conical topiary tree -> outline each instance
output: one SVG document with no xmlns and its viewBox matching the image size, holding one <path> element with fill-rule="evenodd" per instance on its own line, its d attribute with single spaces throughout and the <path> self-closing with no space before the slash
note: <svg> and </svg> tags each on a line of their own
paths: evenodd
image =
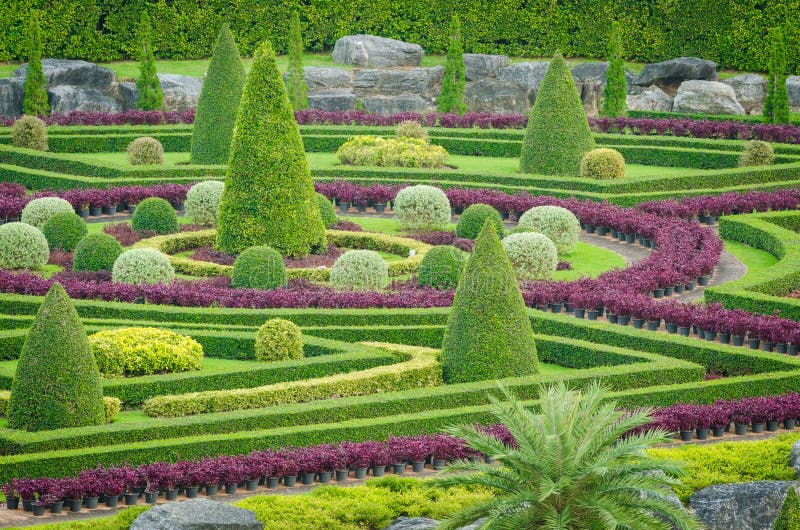
<svg viewBox="0 0 800 530">
<path fill-rule="evenodd" d="M 152 28 L 149 16 L 146 10 L 142 10 L 137 36 L 140 42 L 140 75 L 136 83 L 138 97 L 136 108 L 142 110 L 159 110 L 163 103 L 163 95 L 156 69 L 156 63 L 152 43 Z"/>
<path fill-rule="evenodd" d="M 443 76 L 441 90 L 437 102 L 438 112 L 443 113 L 453 113 L 464 114 L 467 110 L 467 106 L 463 100 L 466 83 L 460 20 L 455 13 L 452 17 L 449 29 L 450 37 L 450 42 L 447 55 L 447 59 Z"/>
<path fill-rule="evenodd" d="M 41 61 L 42 55 L 42 45 L 38 11 L 32 11 L 30 20 L 29 35 L 28 64 L 26 70 L 26 76 L 23 87 L 24 93 L 22 107 L 24 115 L 45 116 L 49 114 L 50 109 L 46 87 L 46 81 Z"/>
<path fill-rule="evenodd" d="M 769 64 L 767 93 L 765 97 L 763 114 L 765 123 L 778 124 L 788 123 L 790 119 L 790 113 L 788 101 L 788 94 L 786 82 L 787 54 L 782 30 L 775 28 L 772 33 Z"/>
<path fill-rule="evenodd" d="M 33 431 L 101 424 L 106 420 L 99 371 L 82 323 L 66 292 L 60 284 L 54 283 L 41 304 L 23 347 L 12 385 L 8 413 L 8 427 Z"/>
<path fill-rule="evenodd" d="M 304 48 L 300 25 L 300 20 L 298 15 L 295 11 L 292 16 L 289 35 L 288 58 L 289 62 L 286 81 L 289 99 L 292 106 L 293 110 L 300 110 L 307 109 L 309 105 L 307 91 L 307 86 L 303 64 L 303 54 Z"/>
<path fill-rule="evenodd" d="M 614 22 L 612 26 L 612 30 L 609 42 L 608 57 L 609 62 L 606 74 L 606 82 L 603 94 L 603 104 L 601 112 L 601 116 L 606 117 L 616 117 L 625 116 L 627 109 L 627 82 L 625 76 L 624 61 L 622 54 L 621 28 L 618 22 Z"/>
<path fill-rule="evenodd" d="M 791 485 L 788 489 L 785 497 L 777 517 L 773 525 L 772 530 L 800 530 L 800 496 L 798 496 L 797 490 L 795 485 Z"/>
<path fill-rule="evenodd" d="M 454 383 L 495 379 L 538 373 L 538 361 L 533 333 L 525 304 L 510 262 L 501 244 L 495 225 L 488 218 L 477 238 L 470 257 L 465 267 L 457 287 L 442 346 L 441 359 L 444 380 L 448 383 Z"/>
<path fill-rule="evenodd" d="M 269 246 L 287 256 L 305 256 L 313 249 L 325 248 L 325 231 L 310 174 L 303 143 L 271 45 L 265 42 L 256 51 L 245 85 L 236 119 L 226 180 L 219 212 L 217 247 L 226 253 L 236 254 L 251 246 Z"/>
<path fill-rule="evenodd" d="M 521 152 L 520 170 L 525 173 L 538 173 L 550 175 L 579 176 L 582 156 L 595 147 L 584 108 L 574 83 L 572 75 L 562 55 L 558 52 L 553 58 L 539 87 L 535 103 L 530 114 Z"/>
<path fill-rule="evenodd" d="M 227 24 L 223 24 L 220 30 L 203 84 L 196 109 L 191 148 L 191 164 L 227 164 L 229 156 L 234 124 L 246 75 L 234 38 Z"/>
</svg>

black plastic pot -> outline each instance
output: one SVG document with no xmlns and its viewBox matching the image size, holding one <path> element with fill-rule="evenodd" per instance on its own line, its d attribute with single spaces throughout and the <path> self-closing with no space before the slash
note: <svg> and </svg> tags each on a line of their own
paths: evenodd
<svg viewBox="0 0 800 530">
<path fill-rule="evenodd" d="M 300 477 L 301 479 L 301 484 L 304 485 L 310 485 L 312 484 L 314 480 L 315 474 L 311 473 L 302 473 Z"/>
<path fill-rule="evenodd" d="M 685 326 L 677 326 L 677 331 L 680 336 L 688 337 L 690 334 L 690 328 Z"/>
<path fill-rule="evenodd" d="M 32 503 L 32 512 L 34 516 L 43 516 L 45 513 L 47 507 L 48 506 L 37 502 Z"/>
<path fill-rule="evenodd" d="M 665 327 L 667 332 L 670 334 L 676 334 L 678 330 L 678 328 L 677 324 L 673 323 L 665 323 Z"/>
<path fill-rule="evenodd" d="M 713 427 L 712 431 L 712 435 L 715 437 L 722 437 L 725 431 L 725 427 L 721 427 Z"/>
<path fill-rule="evenodd" d="M 633 244 L 636 238 L 635 234 L 627 233 L 625 235 L 625 242 L 629 244 Z"/>
<path fill-rule="evenodd" d="M 587 319 L 591 321 L 597 320 L 598 312 L 597 310 L 588 310 L 587 313 Z"/>
<path fill-rule="evenodd" d="M 187 498 L 194 498 L 198 497 L 199 490 L 199 486 L 187 486 L 185 489 L 185 493 Z"/>
<path fill-rule="evenodd" d="M 749 349 L 751 349 L 755 350 L 759 349 L 760 339 L 756 338 L 749 338 L 748 341 L 748 345 Z"/>
<path fill-rule="evenodd" d="M 96 509 L 98 506 L 99 502 L 99 498 L 97 497 L 85 497 L 84 500 L 84 505 L 85 505 L 87 509 Z"/>
<path fill-rule="evenodd" d="M 680 437 L 681 441 L 691 441 L 694 435 L 694 431 L 690 430 L 686 431 L 682 430 L 680 432 Z"/>
<path fill-rule="evenodd" d="M 373 476 L 376 477 L 380 477 L 384 476 L 386 468 L 386 466 L 384 465 L 376 465 L 374 466 L 373 467 Z"/>
<path fill-rule="evenodd" d="M 126 506 L 129 506 L 137 504 L 139 496 L 137 493 L 126 493 L 124 496 L 124 501 Z"/>
<path fill-rule="evenodd" d="M 156 503 L 158 499 L 159 495 L 159 491 L 147 491 L 144 493 L 145 497 L 145 502 L 152 505 Z"/>
<path fill-rule="evenodd" d="M 675 288 L 674 286 L 668 286 L 664 288 L 664 296 L 671 296 L 674 294 Z"/>
<path fill-rule="evenodd" d="M 100 216 L 102 213 L 102 207 L 100 206 L 90 206 L 89 209 L 89 215 L 92 216 Z"/>
<path fill-rule="evenodd" d="M 704 339 L 707 341 L 712 341 L 716 340 L 717 332 L 713 331 L 704 331 Z"/>
<path fill-rule="evenodd" d="M 598 236 L 605 236 L 609 231 L 610 230 L 606 227 L 602 226 L 598 227 L 597 226 L 596 232 Z"/>
<path fill-rule="evenodd" d="M 628 315 L 617 315 L 617 324 L 621 325 L 626 326 L 630 323 L 630 316 Z"/>
<path fill-rule="evenodd" d="M 711 278 L 711 276 L 710 275 L 706 275 L 698 278 L 697 283 L 701 286 L 708 286 L 710 282 Z"/>
<path fill-rule="evenodd" d="M 761 350 L 770 352 L 773 351 L 773 343 L 769 341 L 763 341 L 762 339 L 761 346 Z"/>
<path fill-rule="evenodd" d="M 768 420 L 766 423 L 766 430 L 769 432 L 775 432 L 778 430 L 780 421 L 776 420 Z"/>
<path fill-rule="evenodd" d="M 744 337 L 740 335 L 731 335 L 732 343 L 735 346 L 743 346 L 744 342 Z"/>
<path fill-rule="evenodd" d="M 32 510 L 33 503 L 33 499 L 23 499 L 22 502 L 23 511 L 27 512 L 31 512 Z"/>
<path fill-rule="evenodd" d="M 114 205 L 104 206 L 102 208 L 102 213 L 108 215 L 114 216 L 116 214 L 117 210 L 117 206 L 115 203 Z"/>
<path fill-rule="evenodd" d="M 698 428 L 695 433 L 698 440 L 704 440 L 708 438 L 709 433 L 709 429 L 707 428 Z"/>
<path fill-rule="evenodd" d="M 12 510 L 17 510 L 19 506 L 19 500 L 21 500 L 17 497 L 7 497 L 6 500 L 6 505 L 7 509 Z"/>
<path fill-rule="evenodd" d="M 787 353 L 788 355 L 797 356 L 800 349 L 800 346 L 794 344 L 791 344 L 787 345 Z"/>
<path fill-rule="evenodd" d="M 346 213 L 349 211 L 350 207 L 350 203 L 344 202 L 339 202 L 339 209 L 341 213 Z"/>
<path fill-rule="evenodd" d="M 411 462 L 412 468 L 412 472 L 419 473 L 424 471 L 425 463 L 424 461 L 414 461 L 416 462 Z"/>
<path fill-rule="evenodd" d="M 165 497 L 167 501 L 173 501 L 177 499 L 178 493 L 178 488 L 171 488 L 166 491 Z"/>
<path fill-rule="evenodd" d="M 618 239 L 619 237 L 619 233 L 617 229 L 611 228 L 610 230 L 610 234 L 612 238 Z"/>
<path fill-rule="evenodd" d="M 552 303 L 551 302 L 550 307 L 552 313 L 560 313 L 562 309 L 562 304 L 560 303 Z"/>
<path fill-rule="evenodd" d="M 404 473 L 406 469 L 407 465 L 407 463 L 403 462 L 399 463 L 396 463 L 392 465 L 394 473 L 398 475 L 400 475 Z"/>
<path fill-rule="evenodd" d="M 585 316 L 586 310 L 584 309 L 574 309 L 574 316 L 577 318 L 583 319 Z"/>
<path fill-rule="evenodd" d="M 751 428 L 754 433 L 760 433 L 764 431 L 765 424 L 762 422 L 754 422 L 751 424 Z"/>
<path fill-rule="evenodd" d="M 296 486 L 297 476 L 295 475 L 290 475 L 288 476 L 284 476 L 283 478 L 283 482 L 286 487 L 294 487 Z"/>
<path fill-rule="evenodd" d="M 632 326 L 636 329 L 642 329 L 644 324 L 644 319 L 638 318 L 632 318 L 631 320 Z"/>
<path fill-rule="evenodd" d="M 657 299 L 663 298 L 666 291 L 662 288 L 660 288 L 658 289 L 653 290 L 653 297 Z"/>
<path fill-rule="evenodd" d="M 742 424 L 736 423 L 735 426 L 735 431 L 734 431 L 736 435 L 744 435 L 747 433 L 747 429 L 748 425 L 746 424 Z"/>
<path fill-rule="evenodd" d="M 795 429 L 796 421 L 795 417 L 790 419 L 786 419 L 783 421 L 784 427 L 784 429 L 789 430 Z"/>
<path fill-rule="evenodd" d="M 357 479 L 363 479 L 365 478 L 367 474 L 368 468 L 361 467 L 363 468 L 356 468 L 352 471 L 354 471 L 354 478 Z"/>
<path fill-rule="evenodd" d="M 87 208 L 79 208 L 81 209 L 77 209 L 77 213 L 80 217 L 85 219 L 86 218 L 89 216 L 89 209 Z"/>
<path fill-rule="evenodd" d="M 319 479 L 320 483 L 324 484 L 329 483 L 332 477 L 332 472 L 329 471 L 319 472 Z"/>
<path fill-rule="evenodd" d="M 274 489 L 278 487 L 279 479 L 278 477 L 267 477 L 265 483 L 267 488 L 270 489 Z"/>
<path fill-rule="evenodd" d="M 586 234 L 594 234 L 595 232 L 595 226 L 587 225 L 585 227 Z"/>
<path fill-rule="evenodd" d="M 655 331 L 660 327 L 661 321 L 659 320 L 648 320 L 647 323 L 647 330 L 650 331 Z"/>
<path fill-rule="evenodd" d="M 377 214 L 383 214 L 387 205 L 384 203 L 374 203 L 374 208 Z"/>
<path fill-rule="evenodd" d="M 228 484 L 224 485 L 225 493 L 230 495 L 238 493 L 237 492 L 238 488 L 237 484 Z"/>
<path fill-rule="evenodd" d="M 615 314 L 609 312 L 607 315 L 607 316 L 609 323 L 616 324 L 618 321 L 618 316 Z"/>
<path fill-rule="evenodd" d="M 787 344 L 783 343 L 779 343 L 775 345 L 775 351 L 778 353 L 782 354 L 786 354 L 787 352 Z"/>
<path fill-rule="evenodd" d="M 719 332 L 718 339 L 719 343 L 724 344 L 729 344 L 730 342 L 731 335 L 728 333 Z"/>
<path fill-rule="evenodd" d="M 696 288 L 697 284 L 698 283 L 694 280 L 692 281 L 691 281 L 687 284 L 685 284 L 685 289 L 690 291 Z"/>
<path fill-rule="evenodd" d="M 69 511 L 74 513 L 76 512 L 80 512 L 83 506 L 83 499 L 71 499 L 68 501 L 68 505 Z"/>
<path fill-rule="evenodd" d="M 255 491 L 258 489 L 259 481 L 258 479 L 247 479 L 245 482 L 245 487 L 246 491 Z"/>
<path fill-rule="evenodd" d="M 117 507 L 119 502 L 119 497 L 114 495 L 106 495 L 105 498 L 105 503 L 107 507 Z"/>
<path fill-rule="evenodd" d="M 685 285 L 683 284 L 678 284 L 674 286 L 674 293 L 677 294 L 682 294 L 685 289 Z"/>
<path fill-rule="evenodd" d="M 445 468 L 447 464 L 447 460 L 441 459 L 434 459 L 433 462 L 433 469 L 436 470 L 444 469 Z"/>
</svg>

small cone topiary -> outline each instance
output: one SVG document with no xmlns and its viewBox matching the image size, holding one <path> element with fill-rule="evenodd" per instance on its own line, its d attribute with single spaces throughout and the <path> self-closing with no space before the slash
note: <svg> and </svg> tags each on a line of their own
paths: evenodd
<svg viewBox="0 0 800 530">
<path fill-rule="evenodd" d="M 149 16 L 146 10 L 142 10 L 137 35 L 140 46 L 140 74 L 136 84 L 138 95 L 136 108 L 142 110 L 157 110 L 161 108 L 163 103 L 163 94 L 156 68 L 156 62 L 152 42 L 152 28 Z"/>
<path fill-rule="evenodd" d="M 448 383 L 456 383 L 497 379 L 538 373 L 538 361 L 533 333 L 525 304 L 509 259 L 504 250 L 492 221 L 487 219 L 477 238 L 470 257 L 465 267 L 457 287 L 442 346 L 441 359 L 444 380 Z"/>
<path fill-rule="evenodd" d="M 23 88 L 24 95 L 22 105 L 24 115 L 39 116 L 46 116 L 51 112 L 46 87 L 46 80 L 41 62 L 42 48 L 41 30 L 39 24 L 39 11 L 32 11 L 30 20 L 29 31 L 28 65 Z"/>
<path fill-rule="evenodd" d="M 35 431 L 103 424 L 105 420 L 105 412 L 98 368 L 82 323 L 66 292 L 60 284 L 54 282 L 41 305 L 22 349 L 11 389 L 11 396 L 8 408 L 8 423 L 10 428 Z"/>
<path fill-rule="evenodd" d="M 788 489 L 780 510 L 772 528 L 774 530 L 800 530 L 800 496 L 798 496 L 797 490 L 795 485 L 791 485 Z"/>
<path fill-rule="evenodd" d="M 299 15 L 295 12 L 292 16 L 289 29 L 289 46 L 288 51 L 289 63 L 286 80 L 288 97 L 294 111 L 307 109 L 309 105 L 308 98 L 308 87 L 305 78 L 305 71 L 303 65 L 303 55 L 304 47 L 301 30 Z"/>
<path fill-rule="evenodd" d="M 621 28 L 618 22 L 613 23 L 608 46 L 608 57 L 609 63 L 606 76 L 606 83 L 604 87 L 601 117 L 618 117 L 625 116 L 627 109 L 627 83 L 625 75 L 621 35 Z"/>
<path fill-rule="evenodd" d="M 450 40 L 440 94 L 437 99 L 437 110 L 441 113 L 451 113 L 464 114 L 467 110 L 467 106 L 463 99 L 466 86 L 465 69 L 460 21 L 458 15 L 453 13 L 449 29 Z"/>
</svg>

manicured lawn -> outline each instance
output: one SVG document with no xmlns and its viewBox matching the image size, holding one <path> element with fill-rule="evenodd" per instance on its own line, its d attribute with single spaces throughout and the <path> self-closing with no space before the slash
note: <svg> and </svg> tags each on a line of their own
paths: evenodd
<svg viewBox="0 0 800 530">
<path fill-rule="evenodd" d="M 776 257 L 764 251 L 733 241 L 725 241 L 724 246 L 725 250 L 740 260 L 747 268 L 747 272 L 743 278 L 748 279 L 757 278 L 762 274 L 763 270 L 775 264 L 778 260 Z"/>
<path fill-rule="evenodd" d="M 578 242 L 574 251 L 567 255 L 560 258 L 561 260 L 570 262 L 573 270 L 556 271 L 554 275 L 554 280 L 558 281 L 569 280 L 574 280 L 582 276 L 595 277 L 605 272 L 614 268 L 624 268 L 626 264 L 625 260 L 618 254 L 612 251 L 585 243 Z"/>
</svg>

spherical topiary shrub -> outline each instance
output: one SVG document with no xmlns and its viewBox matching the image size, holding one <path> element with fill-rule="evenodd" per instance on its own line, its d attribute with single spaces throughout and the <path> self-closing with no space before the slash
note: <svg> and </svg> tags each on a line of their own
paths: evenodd
<svg viewBox="0 0 800 530">
<path fill-rule="evenodd" d="M 51 217 L 57 213 L 66 212 L 74 212 L 74 209 L 70 203 L 64 199 L 56 197 L 42 197 L 30 201 L 23 209 L 21 215 L 21 221 L 40 229 L 44 226 L 45 222 Z"/>
<path fill-rule="evenodd" d="M 121 254 L 116 260 L 112 269 L 112 282 L 136 285 L 146 284 L 169 283 L 174 279 L 175 275 L 174 269 L 168 257 L 155 249 L 144 248 L 129 250 Z"/>
<path fill-rule="evenodd" d="M 429 138 L 428 134 L 419 122 L 411 120 L 407 120 L 399 123 L 396 128 L 396 136 L 400 138 L 404 137 L 407 138 L 416 138 L 428 142 Z"/>
<path fill-rule="evenodd" d="M 47 129 L 46 124 L 41 119 L 28 115 L 24 115 L 13 123 L 11 132 L 12 138 L 12 143 L 15 147 L 19 147 L 44 151 L 48 150 Z"/>
<path fill-rule="evenodd" d="M 195 224 L 209 226 L 216 226 L 217 222 L 224 185 L 222 181 L 209 180 L 193 185 L 187 192 L 185 203 L 185 208 L 186 216 L 192 219 Z"/>
<path fill-rule="evenodd" d="M 140 137 L 131 142 L 127 148 L 127 154 L 128 162 L 132 165 L 146 165 L 163 164 L 164 160 L 163 153 L 164 153 L 162 144 L 154 138 L 150 137 Z"/>
<path fill-rule="evenodd" d="M 162 198 L 156 197 L 150 197 L 139 203 L 134 212 L 131 225 L 134 230 L 141 231 L 153 231 L 159 234 L 166 234 L 175 233 L 179 231 L 178 219 L 174 209 L 169 202 Z"/>
<path fill-rule="evenodd" d="M 53 216 L 45 222 L 42 232 L 47 240 L 50 249 L 61 249 L 68 252 L 74 250 L 82 238 L 87 234 L 88 230 L 86 224 L 81 217 L 73 212 L 61 212 Z"/>
<path fill-rule="evenodd" d="M 199 369 L 203 358 L 203 347 L 191 337 L 180 335 L 171 331 L 148 327 L 133 327 L 98 332 L 88 337 L 100 372 L 105 377 L 133 376 L 190 371 Z"/>
<path fill-rule="evenodd" d="M 338 223 L 338 219 L 332 204 L 329 199 L 320 193 L 316 193 L 316 198 L 319 205 L 322 221 L 326 228 L 328 228 Z"/>
<path fill-rule="evenodd" d="M 746 143 L 743 151 L 739 159 L 739 167 L 749 166 L 770 165 L 774 163 L 774 151 L 771 145 L 767 142 L 756 140 L 751 140 Z"/>
<path fill-rule="evenodd" d="M 580 223 L 573 213 L 564 208 L 555 206 L 541 206 L 532 208 L 524 213 L 519 220 L 519 226 L 532 229 L 549 237 L 555 245 L 559 255 L 568 254 L 573 251 L 580 232 Z"/>
<path fill-rule="evenodd" d="M 255 356 L 258 361 L 275 361 L 291 359 L 298 359 L 303 357 L 303 346 L 300 328 L 292 322 L 284 319 L 277 318 L 268 320 L 257 330 L 255 342 Z"/>
<path fill-rule="evenodd" d="M 237 288 L 272 289 L 287 285 L 287 278 L 285 265 L 281 256 L 276 250 L 266 246 L 255 246 L 247 249 L 238 256 L 234 263 L 231 280 L 232 287 Z"/>
<path fill-rule="evenodd" d="M 49 258 L 49 249 L 47 240 L 40 230 L 28 224 L 16 222 L 0 225 L 0 266 L 4 269 L 39 268 L 45 265 Z"/>
<path fill-rule="evenodd" d="M 89 271 L 112 270 L 113 266 L 117 259 L 123 251 L 121 244 L 113 237 L 107 234 L 101 233 L 88 235 L 79 241 L 75 249 L 73 260 L 73 271 Z"/>
<path fill-rule="evenodd" d="M 432 287 L 442 289 L 451 289 L 456 287 L 460 278 L 465 261 L 465 256 L 463 252 L 456 248 L 450 245 L 439 245 L 432 248 L 426 253 L 419 267 L 417 275 L 419 285 Z"/>
<path fill-rule="evenodd" d="M 499 238 L 504 234 L 503 220 L 498 211 L 493 207 L 489 205 L 480 203 L 471 205 L 464 210 L 459 219 L 456 226 L 456 236 L 462 238 L 475 239 L 482 228 L 486 219 L 490 219 L 497 229 Z"/>
<path fill-rule="evenodd" d="M 403 189 L 398 192 L 393 204 L 395 216 L 399 223 L 406 229 L 444 229 L 449 225 L 451 218 L 451 212 L 449 200 L 441 189 L 427 185 L 415 185 Z"/>
<path fill-rule="evenodd" d="M 382 289 L 388 282 L 388 264 L 378 253 L 370 250 L 350 250 L 337 259 L 331 269 L 330 276 L 330 281 L 333 286 L 339 289 L 365 291 Z"/>
<path fill-rule="evenodd" d="M 624 178 L 625 174 L 625 161 L 622 155 L 618 151 L 608 148 L 598 148 L 590 151 L 584 155 L 581 161 L 581 177 L 602 180 Z"/>
<path fill-rule="evenodd" d="M 510 235 L 503 239 L 502 243 L 518 279 L 523 280 L 543 280 L 552 279 L 558 263 L 558 257 L 556 247 L 550 239 L 543 234 L 532 232 L 520 233 Z"/>
</svg>

